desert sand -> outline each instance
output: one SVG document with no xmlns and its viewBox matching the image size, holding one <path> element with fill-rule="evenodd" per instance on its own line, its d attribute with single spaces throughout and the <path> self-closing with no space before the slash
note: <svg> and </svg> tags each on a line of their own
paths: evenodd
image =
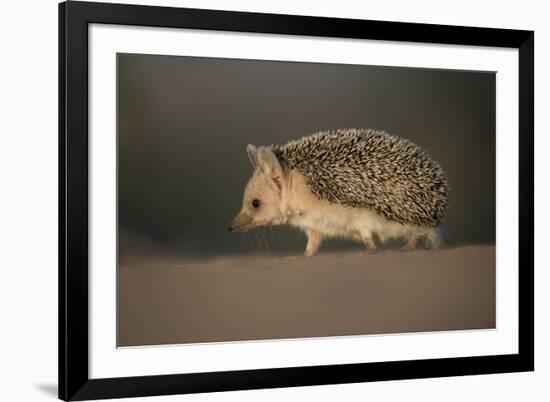
<svg viewBox="0 0 550 402">
<path fill-rule="evenodd" d="M 372 255 L 361 253 L 322 253 L 312 258 L 272 256 L 223 257 L 199 260 L 179 257 L 139 256 L 120 259 L 118 270 L 118 346 L 166 344 L 335 336 L 495 328 L 495 246 L 469 246 L 436 251 L 421 250 L 407 253 L 387 251 Z"/>
</svg>

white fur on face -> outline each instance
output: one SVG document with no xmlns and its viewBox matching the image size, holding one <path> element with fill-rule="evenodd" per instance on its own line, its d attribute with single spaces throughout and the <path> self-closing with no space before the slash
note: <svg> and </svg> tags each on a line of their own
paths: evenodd
<svg viewBox="0 0 550 402">
<path fill-rule="evenodd" d="M 244 191 L 242 207 L 239 213 L 232 223 L 232 228 L 245 230 L 262 225 L 269 225 L 286 223 L 285 202 L 286 184 L 283 170 L 273 152 L 265 147 L 256 147 L 252 145 L 247 145 L 247 152 L 252 165 L 255 170 Z"/>
<path fill-rule="evenodd" d="M 242 208 L 240 213 L 244 213 L 249 216 L 254 226 L 258 225 L 277 224 L 284 222 L 284 212 L 282 206 L 282 191 L 271 178 L 269 174 L 261 169 L 257 169 L 248 183 L 244 192 Z M 255 202 L 260 205 L 255 207 Z"/>
</svg>

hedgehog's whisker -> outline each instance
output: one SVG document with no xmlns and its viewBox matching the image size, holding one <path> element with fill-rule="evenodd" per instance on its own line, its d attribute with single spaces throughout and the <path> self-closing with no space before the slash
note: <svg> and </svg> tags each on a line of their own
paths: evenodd
<svg viewBox="0 0 550 402">
<path fill-rule="evenodd" d="M 245 232 L 246 237 L 250 248 L 253 250 L 254 250 L 254 241 L 250 234 L 251 233 Z"/>
<path fill-rule="evenodd" d="M 266 253 L 269 254 L 270 254 L 271 251 L 270 250 L 269 244 L 264 234 L 265 233 L 260 233 L 260 236 L 263 241 L 265 248 Z"/>
<path fill-rule="evenodd" d="M 261 250 L 262 248 L 261 242 L 259 238 L 258 233 L 257 231 L 254 231 L 255 247 L 256 250 Z"/>
</svg>

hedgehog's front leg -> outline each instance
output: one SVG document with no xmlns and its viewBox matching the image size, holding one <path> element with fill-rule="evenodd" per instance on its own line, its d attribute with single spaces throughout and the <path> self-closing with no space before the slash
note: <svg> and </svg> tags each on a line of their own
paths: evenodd
<svg viewBox="0 0 550 402">
<path fill-rule="evenodd" d="M 322 240 L 322 237 L 320 233 L 315 230 L 311 229 L 306 230 L 306 232 L 308 239 L 306 249 L 304 253 L 304 256 L 309 257 L 314 256 L 318 250 Z"/>
</svg>

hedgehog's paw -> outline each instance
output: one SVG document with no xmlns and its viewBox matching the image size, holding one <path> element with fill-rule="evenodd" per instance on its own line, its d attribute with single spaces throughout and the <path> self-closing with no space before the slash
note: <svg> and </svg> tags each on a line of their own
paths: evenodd
<svg viewBox="0 0 550 402">
<path fill-rule="evenodd" d="M 311 257 L 315 255 L 319 248 L 322 240 L 322 237 L 320 233 L 314 230 L 307 230 L 306 232 L 308 239 L 305 251 L 304 252 L 304 256 L 307 257 Z"/>
<path fill-rule="evenodd" d="M 400 251 L 405 252 L 415 251 L 417 244 L 417 238 L 415 237 L 410 237 L 407 242 L 400 250 Z"/>
<path fill-rule="evenodd" d="M 361 256 L 365 256 L 366 257 L 374 255 L 378 253 L 378 249 L 377 247 L 374 247 L 370 248 L 365 248 L 363 251 L 359 252 L 360 257 Z"/>
<path fill-rule="evenodd" d="M 372 236 L 367 236 L 369 237 L 364 237 L 363 242 L 366 249 L 366 254 L 376 254 L 378 250 L 376 244 L 373 239 Z"/>
<path fill-rule="evenodd" d="M 358 253 L 359 256 L 362 257 L 367 258 L 371 257 L 376 254 L 378 253 L 378 249 L 373 249 L 375 250 L 370 249 L 372 250 L 365 250 Z"/>
<path fill-rule="evenodd" d="M 378 252 L 378 248 L 375 246 L 376 247 L 366 248 L 365 251 L 361 253 L 365 255 L 367 256 L 372 255 L 379 253 Z"/>
</svg>

